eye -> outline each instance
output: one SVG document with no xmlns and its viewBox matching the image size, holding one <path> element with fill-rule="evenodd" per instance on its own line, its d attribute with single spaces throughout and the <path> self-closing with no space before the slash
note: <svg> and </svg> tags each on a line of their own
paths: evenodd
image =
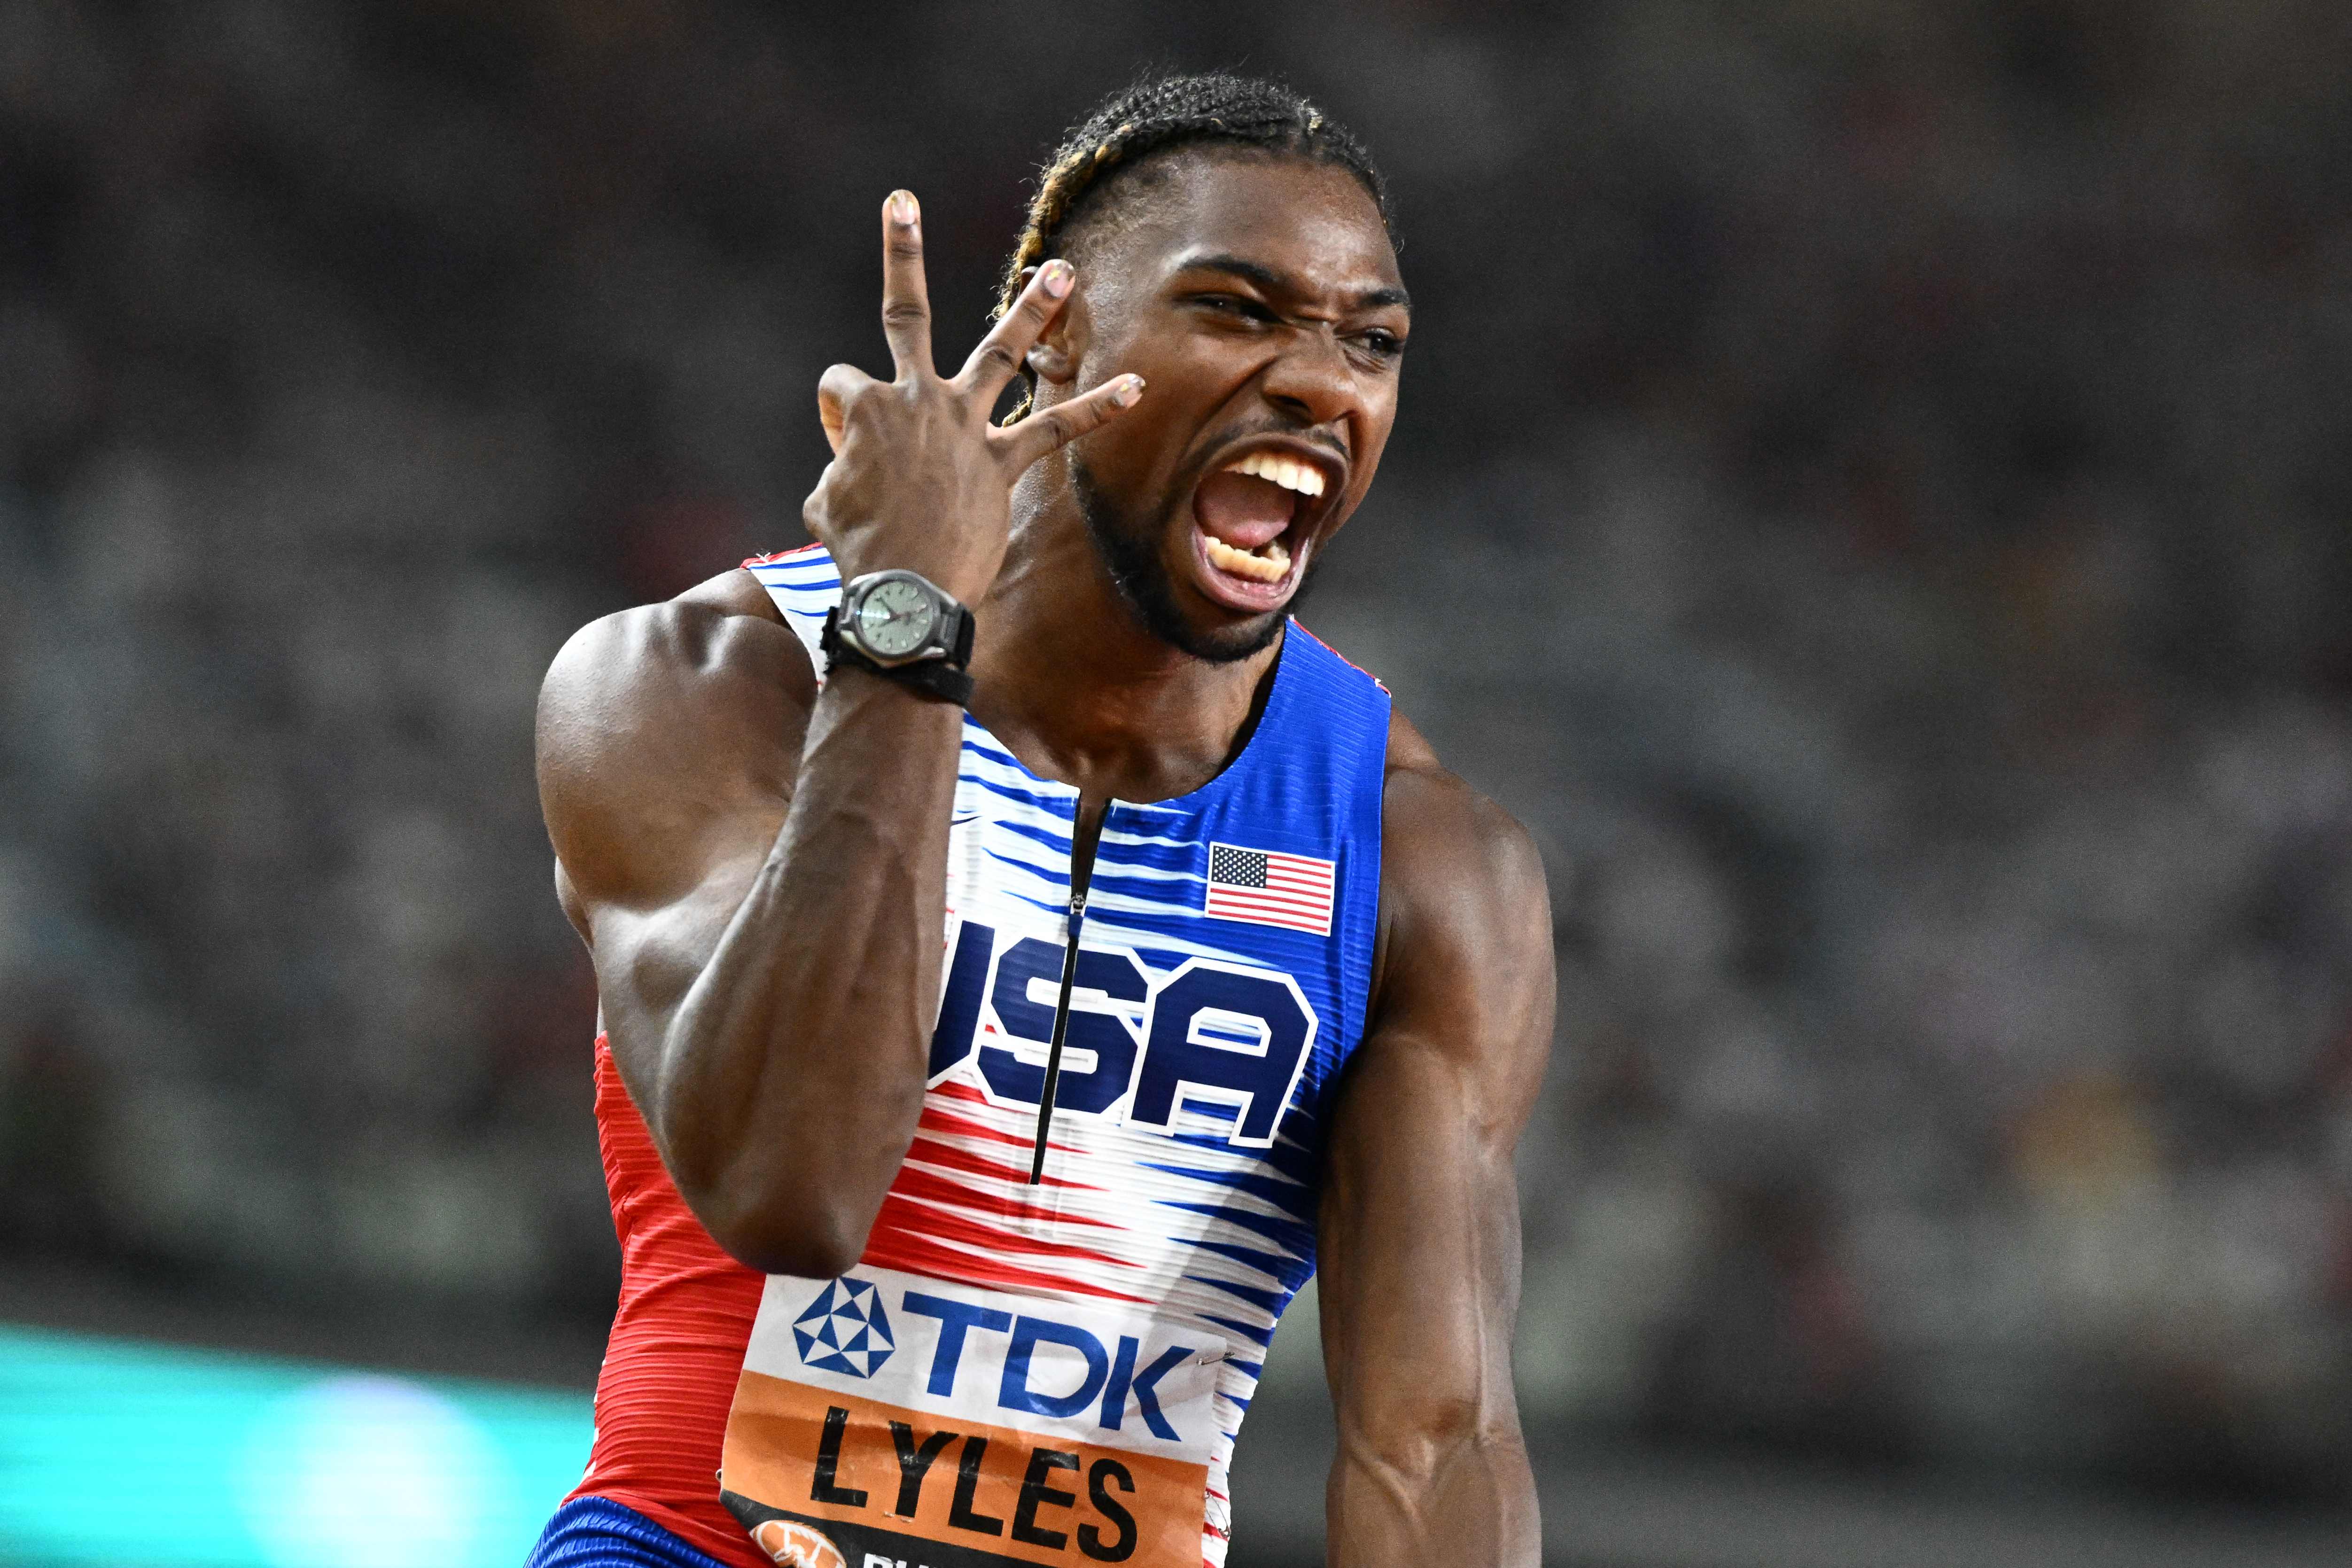
<svg viewBox="0 0 2352 1568">
<path fill-rule="evenodd" d="M 1275 318 L 1273 312 L 1258 301 L 1236 295 L 1218 293 L 1194 295 L 1194 302 L 1213 312 L 1252 321 L 1272 321 Z"/>
<path fill-rule="evenodd" d="M 1355 341 L 1367 352 L 1380 358 L 1391 359 L 1401 356 L 1405 347 L 1405 339 L 1387 330 L 1375 328 L 1358 334 Z"/>
</svg>

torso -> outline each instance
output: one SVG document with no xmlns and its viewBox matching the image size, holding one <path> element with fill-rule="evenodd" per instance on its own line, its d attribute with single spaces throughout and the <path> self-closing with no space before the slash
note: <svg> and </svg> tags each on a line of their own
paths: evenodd
<svg viewBox="0 0 2352 1568">
<path fill-rule="evenodd" d="M 724 1258 L 687 1212 L 600 1047 L 598 1110 L 625 1266 L 624 1296 L 599 1394 L 597 1453 L 582 1489 L 636 1507 L 722 1560 L 761 1563 L 743 1531 L 772 1518 L 819 1521 L 856 1565 L 866 1549 L 891 1560 L 1161 1563 L 1223 1560 L 1227 1461 L 1276 1319 L 1313 1269 L 1319 1152 L 1340 1068 L 1365 1026 L 1378 909 L 1387 692 L 1292 625 L 1256 731 L 1215 779 L 1174 801 L 1108 804 L 1080 928 L 1063 1066 L 1037 1184 L 1030 1182 L 1046 1050 L 1066 956 L 1077 790 L 1035 775 L 969 719 L 950 843 L 945 979 L 922 1121 L 857 1268 L 837 1282 L 758 1277 Z M 811 646 L 839 582 L 825 554 L 812 549 L 751 563 L 787 623 Z M 732 1518 L 711 1478 L 722 1449 Z"/>
</svg>

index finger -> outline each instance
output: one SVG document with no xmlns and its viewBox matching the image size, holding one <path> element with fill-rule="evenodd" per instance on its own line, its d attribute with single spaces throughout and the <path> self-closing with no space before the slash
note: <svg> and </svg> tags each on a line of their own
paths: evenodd
<svg viewBox="0 0 2352 1568">
<path fill-rule="evenodd" d="M 921 242 L 919 207 L 911 193 L 902 189 L 892 194 L 884 206 L 885 265 L 884 268 L 883 324 L 900 378 L 914 370 L 934 374 L 930 339 L 930 321 Z"/>
</svg>

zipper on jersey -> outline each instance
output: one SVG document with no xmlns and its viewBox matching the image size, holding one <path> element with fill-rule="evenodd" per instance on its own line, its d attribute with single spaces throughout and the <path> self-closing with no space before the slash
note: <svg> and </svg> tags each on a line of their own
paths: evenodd
<svg viewBox="0 0 2352 1568">
<path fill-rule="evenodd" d="M 1082 842 L 1078 824 L 1074 822 L 1074 847 L 1071 867 L 1067 939 L 1034 1135 L 1029 1185 L 1041 1184 L 1052 1116 L 1054 1111 L 1075 984 L 1075 977 L 1088 889 L 1099 837 L 1113 802 L 1106 802 L 1092 839 Z"/>
</svg>

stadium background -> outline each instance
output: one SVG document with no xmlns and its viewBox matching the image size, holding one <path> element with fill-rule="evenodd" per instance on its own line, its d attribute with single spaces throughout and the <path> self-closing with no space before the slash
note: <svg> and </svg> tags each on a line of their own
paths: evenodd
<svg viewBox="0 0 2352 1568">
<path fill-rule="evenodd" d="M 783 7 L 640 0 L 11 4 L 0 8 L 0 1561 L 457 1562 L 446 1485 L 496 1469 L 530 1509 L 573 1459 L 616 1267 L 589 1118 L 590 973 L 554 905 L 530 767 L 535 683 L 570 628 L 788 543 L 822 452 L 811 393 L 825 363 L 880 363 L 874 207 L 899 183 L 924 197 L 943 354 L 975 336 L 1031 171 L 1066 120 L 1145 63 L 1286 75 L 1364 133 L 1395 180 L 1418 320 L 1402 418 L 1383 475 L 1303 616 L 1390 684 L 1452 763 L 1532 826 L 1554 882 L 1563 996 L 1555 1067 L 1522 1154 L 1528 1263 L 1517 1365 L 1560 1563 L 2317 1562 L 2344 1548 L 2352 1480 L 2352 96 L 2347 9 L 2330 0 L 1644 0 L 1519 10 L 1472 5 Z M 1238 1565 L 1315 1562 L 1323 1431 L 1309 1313 L 1288 1330 L 1242 1458 Z M 264 1526 L 334 1432 L 377 1521 L 366 1542 Z M 154 1500 L 198 1489 L 196 1458 L 241 1465 L 247 1558 Z M 319 1363 L 138 1352 L 125 1336 Z"/>
</svg>

